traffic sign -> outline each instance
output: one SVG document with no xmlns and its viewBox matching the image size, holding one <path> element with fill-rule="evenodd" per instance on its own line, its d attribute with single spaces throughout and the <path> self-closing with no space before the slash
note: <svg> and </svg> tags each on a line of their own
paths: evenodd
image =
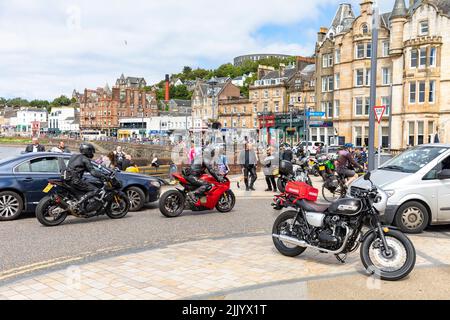
<svg viewBox="0 0 450 320">
<path fill-rule="evenodd" d="M 374 109 L 375 115 L 378 122 L 380 125 L 383 116 L 386 110 L 386 106 L 375 106 Z"/>
<path fill-rule="evenodd" d="M 310 117 L 323 117 L 325 116 L 325 112 L 307 112 L 307 116 Z"/>
</svg>

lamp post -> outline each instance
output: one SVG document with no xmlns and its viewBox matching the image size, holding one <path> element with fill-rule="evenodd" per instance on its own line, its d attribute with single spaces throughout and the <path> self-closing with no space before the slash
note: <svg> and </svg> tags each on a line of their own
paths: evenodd
<svg viewBox="0 0 450 320">
<path fill-rule="evenodd" d="M 368 158 L 369 171 L 373 171 L 375 168 L 375 114 L 373 109 L 376 103 L 377 70 L 378 41 L 379 15 L 379 9 L 375 1 L 373 6 L 372 25 L 372 43 L 371 66 L 371 73 L 370 96 L 369 125 L 369 160 Z"/>
<path fill-rule="evenodd" d="M 217 86 L 218 82 L 218 80 L 214 77 L 208 81 L 208 83 L 212 89 L 212 119 L 215 120 L 216 112 L 216 96 L 215 87 Z"/>
<path fill-rule="evenodd" d="M 140 106 L 140 109 L 142 113 L 141 116 L 142 116 L 141 121 L 141 126 L 142 142 L 143 142 L 145 137 L 144 120 L 144 110 L 143 106 Z"/>
</svg>

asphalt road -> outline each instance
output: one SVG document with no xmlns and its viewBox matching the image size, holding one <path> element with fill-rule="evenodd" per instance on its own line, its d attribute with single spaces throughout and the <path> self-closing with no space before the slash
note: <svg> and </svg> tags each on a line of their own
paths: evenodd
<svg viewBox="0 0 450 320">
<path fill-rule="evenodd" d="M 216 212 L 203 212 L 199 213 L 187 212 L 178 218 L 170 219 L 163 217 L 155 204 L 144 211 L 132 213 L 122 220 L 113 220 L 103 217 L 87 220 L 70 218 L 60 226 L 52 228 L 47 228 L 40 225 L 33 215 L 29 215 L 17 221 L 0 223 L 0 241 L 1 245 L 0 258 L 0 275 L 6 271 L 45 262 L 50 262 L 55 259 L 67 259 L 71 257 L 82 257 L 107 255 L 113 253 L 121 253 L 136 249 L 157 247 L 185 241 L 206 238 L 230 237 L 240 235 L 258 233 L 270 233 L 272 225 L 278 214 L 270 207 L 271 199 L 248 200 L 238 199 L 235 209 L 232 213 L 224 214 Z"/>
</svg>

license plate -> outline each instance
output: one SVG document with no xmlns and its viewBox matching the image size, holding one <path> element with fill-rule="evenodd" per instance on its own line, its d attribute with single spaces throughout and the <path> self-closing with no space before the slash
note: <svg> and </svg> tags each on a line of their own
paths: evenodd
<svg viewBox="0 0 450 320">
<path fill-rule="evenodd" d="M 44 193 L 48 193 L 52 190 L 54 186 L 52 184 L 48 184 L 44 190 L 43 191 Z"/>
<path fill-rule="evenodd" d="M 320 166 L 319 169 L 319 171 L 324 171 L 325 170 L 325 166 Z"/>
</svg>

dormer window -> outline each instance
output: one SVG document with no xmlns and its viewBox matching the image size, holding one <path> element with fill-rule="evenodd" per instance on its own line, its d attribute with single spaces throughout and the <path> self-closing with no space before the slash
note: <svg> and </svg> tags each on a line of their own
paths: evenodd
<svg viewBox="0 0 450 320">
<path fill-rule="evenodd" d="M 363 24 L 361 28 L 363 34 L 365 35 L 369 33 L 369 29 L 367 24 Z"/>
<path fill-rule="evenodd" d="M 426 21 L 421 21 L 419 24 L 419 34 L 422 36 L 428 35 L 429 31 L 429 27 L 428 20 L 424 20 Z"/>
</svg>

